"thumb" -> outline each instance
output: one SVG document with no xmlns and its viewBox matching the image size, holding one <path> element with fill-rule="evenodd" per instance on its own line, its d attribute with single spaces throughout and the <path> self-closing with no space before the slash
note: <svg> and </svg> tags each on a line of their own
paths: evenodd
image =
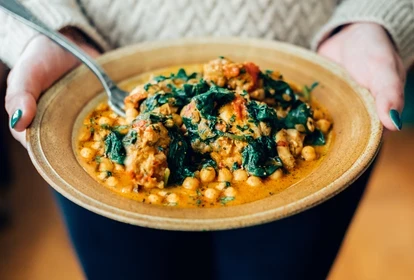
<svg viewBox="0 0 414 280">
<path fill-rule="evenodd" d="M 369 88 L 374 96 L 376 101 L 377 112 L 381 121 L 386 128 L 392 131 L 401 130 L 402 126 L 401 115 L 404 105 L 404 84 L 405 72 L 401 66 L 396 68 L 391 66 L 389 67 L 384 67 L 378 68 L 375 77 L 371 80 Z"/>
<path fill-rule="evenodd" d="M 48 88 L 64 74 L 79 64 L 78 60 L 70 54 L 44 36 L 36 36 L 28 45 L 9 75 L 6 96 L 6 109 L 10 118 L 10 127 L 19 132 L 24 131 L 32 121 L 36 113 L 37 101 L 41 93 Z M 95 57 L 99 53 L 89 48 L 86 51 Z"/>
</svg>

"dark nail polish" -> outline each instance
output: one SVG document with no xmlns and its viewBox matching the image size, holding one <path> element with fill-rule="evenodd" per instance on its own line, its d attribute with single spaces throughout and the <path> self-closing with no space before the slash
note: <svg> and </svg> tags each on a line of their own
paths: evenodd
<svg viewBox="0 0 414 280">
<path fill-rule="evenodd" d="M 11 128 L 14 128 L 18 121 L 21 119 L 22 115 L 22 110 L 18 109 L 19 110 L 16 110 L 13 114 L 11 118 L 10 123 Z"/>
<path fill-rule="evenodd" d="M 393 123 L 398 130 L 401 130 L 402 128 L 402 123 L 399 112 L 397 110 L 393 109 L 391 109 L 389 113 L 391 119 Z"/>
</svg>

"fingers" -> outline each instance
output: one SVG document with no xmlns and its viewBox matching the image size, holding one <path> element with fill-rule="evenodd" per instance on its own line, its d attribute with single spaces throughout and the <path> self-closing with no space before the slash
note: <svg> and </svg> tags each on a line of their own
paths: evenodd
<svg viewBox="0 0 414 280">
<path fill-rule="evenodd" d="M 37 101 L 42 91 L 46 89 L 65 73 L 78 64 L 77 60 L 58 46 L 43 36 L 38 36 L 31 41 L 9 75 L 6 96 L 6 109 L 10 118 L 10 127 L 19 132 L 23 131 L 32 121 L 36 113 Z"/>
<path fill-rule="evenodd" d="M 38 68 L 30 63 L 23 65 L 17 65 L 10 74 L 8 80 L 8 86 L 6 96 L 6 109 L 10 117 L 10 127 L 17 131 L 23 131 L 31 122 L 35 115 L 37 106 L 36 103 L 45 82 L 39 73 Z"/>
<path fill-rule="evenodd" d="M 369 87 L 376 100 L 377 113 L 381 121 L 386 128 L 392 131 L 402 130 L 401 113 L 404 106 L 404 90 L 405 70 L 394 65 L 384 66 L 383 67 L 379 67 L 371 81 Z"/>
</svg>

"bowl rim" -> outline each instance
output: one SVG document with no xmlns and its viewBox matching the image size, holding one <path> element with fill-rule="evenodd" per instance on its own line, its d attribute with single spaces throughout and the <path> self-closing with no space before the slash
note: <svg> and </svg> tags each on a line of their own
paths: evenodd
<svg viewBox="0 0 414 280">
<path fill-rule="evenodd" d="M 156 48 L 166 48 L 179 45 L 192 44 L 202 44 L 219 43 L 240 44 L 256 46 L 264 44 L 268 47 L 291 53 L 293 49 L 296 54 L 302 58 L 318 63 L 332 73 L 339 76 L 352 87 L 362 100 L 367 113 L 370 117 L 371 130 L 365 149 L 349 169 L 342 173 L 340 177 L 324 187 L 310 195 L 280 207 L 244 216 L 209 219 L 189 219 L 158 217 L 137 213 L 133 213 L 96 201 L 73 188 L 69 191 L 67 184 L 52 168 L 42 150 L 39 139 L 40 133 L 39 127 L 43 117 L 42 111 L 47 107 L 47 101 L 54 98 L 57 93 L 53 93 L 53 89 L 63 85 L 70 78 L 89 70 L 83 64 L 64 76 L 43 94 L 39 100 L 37 113 L 26 134 L 28 153 L 33 164 L 41 176 L 58 192 L 76 204 L 98 214 L 115 220 L 130 224 L 160 229 L 196 231 L 203 230 L 219 230 L 249 226 L 268 222 L 296 214 L 319 204 L 339 193 L 353 183 L 370 165 L 379 151 L 382 140 L 383 128 L 376 112 L 374 98 L 366 89 L 358 85 L 350 75 L 339 65 L 309 50 L 288 43 L 268 40 L 232 37 L 223 37 L 217 38 L 206 37 L 202 38 L 189 38 L 165 41 L 148 42 L 132 45 L 107 52 L 96 60 L 102 65 L 117 59 L 121 54 L 126 55 L 141 51 L 150 50 Z"/>
</svg>

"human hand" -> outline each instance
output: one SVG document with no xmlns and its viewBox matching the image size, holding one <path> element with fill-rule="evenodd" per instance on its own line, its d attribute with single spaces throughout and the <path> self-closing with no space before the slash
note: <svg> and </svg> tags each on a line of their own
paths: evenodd
<svg viewBox="0 0 414 280">
<path fill-rule="evenodd" d="M 26 141 L 25 130 L 32 121 L 36 113 L 37 101 L 41 93 L 48 88 L 63 75 L 80 63 L 75 57 L 47 38 L 43 35 L 39 35 L 32 39 L 28 44 L 16 64 L 11 71 L 8 77 L 5 104 L 10 120 L 11 131 L 13 135 L 22 145 L 26 147 Z M 72 29 L 67 29 L 62 32 L 69 40 L 75 43 L 92 57 L 98 56 L 99 52 L 92 46 L 85 41 L 78 32 Z"/>
<path fill-rule="evenodd" d="M 387 33 L 380 25 L 372 23 L 355 23 L 344 27 L 336 34 L 329 38 L 320 45 L 318 53 L 342 65 L 353 77 L 359 84 L 366 88 L 371 92 L 375 99 L 378 115 L 383 125 L 388 129 L 392 131 L 401 130 L 402 126 L 400 115 L 403 109 L 404 103 L 404 87 L 406 75 L 406 71 L 400 58 L 390 38 Z"/>
</svg>

